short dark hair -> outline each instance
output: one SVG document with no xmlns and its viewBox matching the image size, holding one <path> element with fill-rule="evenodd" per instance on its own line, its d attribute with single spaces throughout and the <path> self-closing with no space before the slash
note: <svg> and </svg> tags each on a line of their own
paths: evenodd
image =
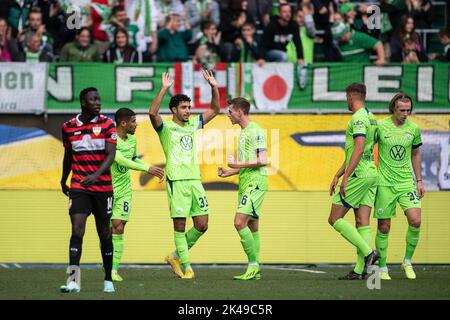
<svg viewBox="0 0 450 320">
<path fill-rule="evenodd" d="M 171 98 L 169 103 L 169 107 L 172 113 L 174 113 L 172 109 L 172 108 L 177 107 L 178 107 L 181 102 L 186 102 L 184 101 L 191 102 L 191 99 L 186 95 L 182 94 L 178 94 L 176 95 L 175 95 Z"/>
<path fill-rule="evenodd" d="M 92 32 L 91 34 L 91 29 L 88 27 L 83 27 L 81 28 L 76 31 L 76 35 L 78 36 L 84 31 L 88 31 L 91 38 Z"/>
<path fill-rule="evenodd" d="M 290 5 L 288 4 L 290 3 L 282 3 L 280 4 L 279 5 L 279 10 L 280 12 L 282 8 L 286 6 L 288 6 L 291 10 L 292 13 L 292 9 Z"/>
<path fill-rule="evenodd" d="M 366 94 L 366 85 L 362 83 L 353 83 L 348 86 L 347 85 L 346 92 L 347 94 L 354 93 L 361 95 L 365 100 Z"/>
<path fill-rule="evenodd" d="M 227 101 L 228 106 L 229 105 L 233 105 L 234 108 L 242 110 L 245 115 L 248 115 L 250 110 L 250 102 L 246 99 L 241 97 L 237 97 Z"/>
<path fill-rule="evenodd" d="M 90 92 L 95 91 L 93 92 L 98 92 L 98 89 L 94 87 L 90 87 L 83 89 L 80 93 L 79 97 L 80 99 L 80 103 L 82 102 L 86 95 Z"/>
<path fill-rule="evenodd" d="M 410 102 L 411 106 L 411 113 L 413 109 L 413 102 L 412 98 L 404 93 L 400 92 L 395 95 L 394 96 L 391 100 L 389 104 L 389 111 L 391 114 L 394 113 L 396 106 L 396 104 L 398 101 L 403 102 Z"/>
<path fill-rule="evenodd" d="M 128 121 L 131 117 L 136 115 L 136 113 L 132 110 L 128 108 L 121 108 L 117 110 L 115 114 L 115 119 L 116 125 L 120 125 L 118 124 L 122 121 Z"/>
<path fill-rule="evenodd" d="M 444 28 L 440 30 L 438 34 L 438 36 L 442 38 L 442 37 L 446 36 L 446 37 L 450 38 L 450 28 Z"/>
<path fill-rule="evenodd" d="M 29 17 L 31 14 L 37 13 L 42 15 L 42 12 L 40 8 L 35 6 L 33 7 L 32 7 L 29 13 Z"/>
<path fill-rule="evenodd" d="M 117 5 L 112 8 L 112 13 L 111 11 L 112 16 L 115 16 L 116 13 L 119 12 L 125 11 L 125 8 L 121 5 Z"/>
<path fill-rule="evenodd" d="M 210 20 L 206 20 L 201 23 L 201 30 L 203 31 L 210 28 L 210 27 L 214 25 L 214 26 L 218 27 L 217 26 L 214 22 Z"/>
</svg>

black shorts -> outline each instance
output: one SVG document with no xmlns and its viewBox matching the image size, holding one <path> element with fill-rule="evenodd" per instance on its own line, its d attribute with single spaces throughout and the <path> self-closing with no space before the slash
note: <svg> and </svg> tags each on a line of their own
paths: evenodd
<svg viewBox="0 0 450 320">
<path fill-rule="evenodd" d="M 96 218 L 100 218 L 105 219 L 111 217 L 113 205 L 113 195 L 109 193 L 89 193 L 73 191 L 70 191 L 69 198 L 69 215 L 76 214 L 83 214 L 90 215 L 92 212 Z"/>
</svg>

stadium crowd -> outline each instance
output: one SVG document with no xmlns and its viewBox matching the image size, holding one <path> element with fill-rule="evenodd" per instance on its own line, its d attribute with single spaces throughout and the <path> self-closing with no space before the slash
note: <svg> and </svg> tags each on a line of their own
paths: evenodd
<svg viewBox="0 0 450 320">
<path fill-rule="evenodd" d="M 436 60 L 450 62 L 450 27 L 440 29 L 438 36 L 441 47 L 440 53 L 425 51 L 424 44 L 429 34 L 418 34 L 415 29 L 430 29 L 433 25 L 434 6 L 430 0 L 381 0 L 377 3 L 381 11 L 381 25 L 377 28 L 370 28 L 372 12 L 368 12 L 369 1 L 331 0 L 302 0 L 298 1 L 276 0 L 125 0 L 1 0 L 0 5 L 0 61 L 87 62 L 126 63 L 191 61 L 201 64 L 213 64 L 217 62 L 255 62 L 261 65 L 265 62 L 296 62 L 301 64 L 319 61 L 372 62 L 378 66 L 389 62 L 418 63 Z M 81 9 L 78 21 L 72 11 L 74 5 Z M 319 47 L 322 55 L 315 53 Z"/>
</svg>

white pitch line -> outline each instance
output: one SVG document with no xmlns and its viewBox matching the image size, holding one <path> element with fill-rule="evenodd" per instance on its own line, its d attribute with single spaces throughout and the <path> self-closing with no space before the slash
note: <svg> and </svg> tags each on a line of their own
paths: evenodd
<svg viewBox="0 0 450 320">
<path fill-rule="evenodd" d="M 287 268 L 277 267 L 265 267 L 268 269 L 282 270 L 295 271 L 306 272 L 310 273 L 323 274 L 327 272 L 321 271 L 312 270 L 302 269 Z"/>
<path fill-rule="evenodd" d="M 22 268 L 22 266 L 20 264 L 14 263 L 14 266 L 18 268 Z"/>
<path fill-rule="evenodd" d="M 3 268 L 8 268 L 10 267 L 6 264 L 0 264 Z"/>
</svg>

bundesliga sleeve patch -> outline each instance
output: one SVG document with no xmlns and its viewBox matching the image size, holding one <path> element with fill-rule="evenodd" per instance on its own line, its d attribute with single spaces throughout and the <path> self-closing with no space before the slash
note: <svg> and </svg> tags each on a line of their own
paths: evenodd
<svg viewBox="0 0 450 320">
<path fill-rule="evenodd" d="M 364 125 L 363 121 L 359 120 L 354 123 L 354 127 L 357 129 L 361 129 L 365 126 Z"/>
<path fill-rule="evenodd" d="M 117 133 L 112 133 L 111 136 L 112 141 L 113 140 L 117 140 Z"/>
</svg>

